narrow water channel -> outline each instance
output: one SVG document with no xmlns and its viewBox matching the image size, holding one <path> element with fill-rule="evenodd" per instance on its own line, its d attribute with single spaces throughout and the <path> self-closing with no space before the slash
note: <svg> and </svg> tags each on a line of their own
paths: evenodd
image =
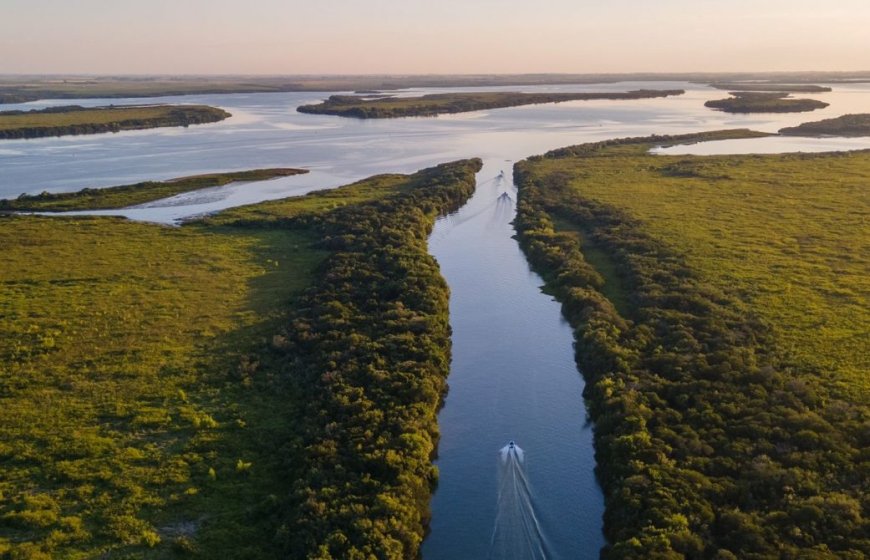
<svg viewBox="0 0 870 560">
<path fill-rule="evenodd" d="M 528 558 L 573 559 L 596 558 L 604 540 L 600 529 L 604 501 L 595 479 L 591 427 L 587 422 L 582 395 L 583 381 L 573 361 L 571 328 L 561 317 L 559 304 L 540 290 L 542 279 L 531 271 L 515 239 L 512 223 L 515 213 L 516 189 L 511 179 L 513 162 L 489 158 L 478 175 L 477 193 L 460 211 L 438 221 L 429 241 L 430 252 L 436 257 L 451 289 L 451 323 L 453 331 L 453 357 L 446 403 L 439 416 L 441 435 L 438 463 L 440 483 L 433 499 L 431 532 L 422 546 L 424 560 Z M 512 439 L 523 451 L 520 475 L 527 486 L 515 496 L 505 496 L 504 474 L 503 449 Z M 514 529 L 496 526 L 508 519 L 520 520 Z M 531 515 L 539 530 L 530 531 L 522 528 Z M 506 507 L 523 507 L 526 511 L 498 511 Z"/>
</svg>

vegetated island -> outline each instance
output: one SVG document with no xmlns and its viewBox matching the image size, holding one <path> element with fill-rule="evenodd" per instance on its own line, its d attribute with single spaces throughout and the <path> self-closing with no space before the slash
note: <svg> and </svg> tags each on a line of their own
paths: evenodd
<svg viewBox="0 0 870 560">
<path fill-rule="evenodd" d="M 432 94 L 416 97 L 393 97 L 373 99 L 364 96 L 334 95 L 319 104 L 298 106 L 297 111 L 304 113 L 333 115 L 366 119 L 371 118 L 426 117 L 439 115 L 534 104 L 556 103 L 569 101 L 605 99 L 622 100 L 664 97 L 684 94 L 685 90 L 637 90 L 626 92 L 584 93 L 529 93 L 507 92 L 455 93 Z"/>
<path fill-rule="evenodd" d="M 0 111 L 0 139 L 24 139 L 57 136 L 91 134 L 163 127 L 188 126 L 194 124 L 213 123 L 229 118 L 231 114 L 219 108 L 201 105 L 149 105 L 145 106 L 112 106 L 89 108 L 78 106 L 66 106 L 27 111 Z"/>
<path fill-rule="evenodd" d="M 308 170 L 291 168 L 267 168 L 234 172 L 204 174 L 162 181 L 148 181 L 127 185 L 103 188 L 86 188 L 76 192 L 66 193 L 53 193 L 45 192 L 35 195 L 23 194 L 14 199 L 0 199 L 0 211 L 71 211 L 117 209 L 145 203 L 200 189 L 224 185 L 235 182 L 250 182 L 308 173 Z"/>
<path fill-rule="evenodd" d="M 828 107 L 828 103 L 812 99 L 794 99 L 789 97 L 787 92 L 730 92 L 732 98 L 706 101 L 706 107 L 732 113 L 780 113 L 807 112 Z"/>
<path fill-rule="evenodd" d="M 472 195 L 480 160 L 464 160 L 405 175 L 380 175 L 342 188 L 234 209 L 174 228 L 113 218 L 12 215 L 0 217 L 0 242 L 4 253 L 0 276 L 0 361 L 5 369 L 0 381 L 0 556 L 14 558 L 131 557 L 272 558 L 417 558 L 438 473 L 432 463 L 437 437 L 436 414 L 445 391 L 450 359 L 449 290 L 426 246 L 436 216 L 455 210 Z"/>
<path fill-rule="evenodd" d="M 866 503 L 866 420 L 869 414 L 870 304 L 867 299 L 867 271 L 870 266 L 870 243 L 865 222 L 869 211 L 870 151 L 820 154 L 712 156 L 665 156 L 649 154 L 650 147 L 718 138 L 710 134 L 615 140 L 560 149 L 516 164 L 519 193 L 517 227 L 521 245 L 575 329 L 577 363 L 588 383 L 584 392 L 595 427 L 597 472 L 605 494 L 604 528 L 608 541 L 602 559 L 684 558 L 864 558 L 868 554 Z"/>
<path fill-rule="evenodd" d="M 870 136 L 870 114 L 847 114 L 839 117 L 806 123 L 793 127 L 787 127 L 779 130 L 779 134 L 791 136 L 828 136 L 851 137 Z"/>
<path fill-rule="evenodd" d="M 749 92 L 772 92 L 795 93 L 818 93 L 831 92 L 832 88 L 825 86 L 821 86 L 810 84 L 791 84 L 760 82 L 716 82 L 708 84 L 712 87 L 721 90 Z"/>
</svg>

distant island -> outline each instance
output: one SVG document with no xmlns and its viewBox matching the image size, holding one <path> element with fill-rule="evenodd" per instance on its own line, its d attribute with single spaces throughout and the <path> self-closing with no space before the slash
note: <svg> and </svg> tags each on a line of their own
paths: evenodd
<svg viewBox="0 0 870 560">
<path fill-rule="evenodd" d="M 339 95 L 330 96 L 326 101 L 313 105 L 302 105 L 296 109 L 303 113 L 333 115 L 355 118 L 392 118 L 418 116 L 426 117 L 438 115 L 535 104 L 556 103 L 569 101 L 606 99 L 615 100 L 654 98 L 684 94 L 684 90 L 643 90 L 624 92 L 582 93 L 534 93 L 500 92 L 458 93 L 432 94 L 415 97 L 405 97 L 371 98 L 363 96 Z"/>
<path fill-rule="evenodd" d="M 807 112 L 827 107 L 828 103 L 812 99 L 798 99 L 790 98 L 786 92 L 730 92 L 733 97 L 725 99 L 706 101 L 706 107 L 730 113 L 780 113 Z"/>
<path fill-rule="evenodd" d="M 732 91 L 753 92 L 814 93 L 832 92 L 832 88 L 828 87 L 808 84 L 790 84 L 759 82 L 715 82 L 708 85 L 717 89 Z"/>
<path fill-rule="evenodd" d="M 161 199 L 205 188 L 225 185 L 234 182 L 262 181 L 279 177 L 308 173 L 306 169 L 282 168 L 268 168 L 234 172 L 204 174 L 163 181 L 147 181 L 134 184 L 103 188 L 87 188 L 76 192 L 66 193 L 52 193 L 46 192 L 36 195 L 23 194 L 15 199 L 0 199 L 0 211 L 71 211 L 117 209 Z"/>
<path fill-rule="evenodd" d="M 0 103 L 18 103 L 47 99 L 118 98 L 167 96 L 172 95 L 286 92 L 303 91 L 334 92 L 356 91 L 361 92 L 381 91 L 415 87 L 478 87 L 608 83 L 624 81 L 686 81 L 704 84 L 721 83 L 740 83 L 743 87 L 724 89 L 745 90 L 745 84 L 782 84 L 851 83 L 870 80 L 870 72 L 843 72 L 733 73 L 630 73 L 564 74 L 542 73 L 528 74 L 359 75 L 211 76 L 102 76 L 64 75 L 26 76 L 0 76 Z"/>
<path fill-rule="evenodd" d="M 163 127 L 182 126 L 216 122 L 229 118 L 231 114 L 221 109 L 203 105 L 159 105 L 137 106 L 111 106 L 88 108 L 75 105 L 27 111 L 0 111 L 0 139 L 25 139 L 58 136 L 91 134 Z"/>
<path fill-rule="evenodd" d="M 794 127 L 789 127 L 781 129 L 779 133 L 783 135 L 798 136 L 830 136 L 849 137 L 870 136 L 870 114 L 847 114 L 839 117 L 812 122 L 804 123 Z"/>
</svg>

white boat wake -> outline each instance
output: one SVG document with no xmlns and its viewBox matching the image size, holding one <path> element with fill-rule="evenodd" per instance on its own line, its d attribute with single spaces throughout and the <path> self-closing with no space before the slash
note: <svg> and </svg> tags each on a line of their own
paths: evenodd
<svg viewBox="0 0 870 560">
<path fill-rule="evenodd" d="M 497 514 L 488 556 L 492 560 L 536 560 L 548 558 L 546 542 L 539 522 L 535 513 L 533 497 L 525 469 L 525 452 L 512 441 L 499 451 L 499 481 Z"/>
</svg>

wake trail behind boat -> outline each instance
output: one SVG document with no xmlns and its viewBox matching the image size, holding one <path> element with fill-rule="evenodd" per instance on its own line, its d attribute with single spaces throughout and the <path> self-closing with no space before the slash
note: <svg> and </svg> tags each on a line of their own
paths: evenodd
<svg viewBox="0 0 870 560">
<path fill-rule="evenodd" d="M 498 464 L 498 497 L 497 514 L 488 559 L 495 560 L 535 560 L 548 558 L 546 542 L 536 515 L 531 491 L 525 469 L 524 451 L 512 441 L 500 450 Z"/>
</svg>

